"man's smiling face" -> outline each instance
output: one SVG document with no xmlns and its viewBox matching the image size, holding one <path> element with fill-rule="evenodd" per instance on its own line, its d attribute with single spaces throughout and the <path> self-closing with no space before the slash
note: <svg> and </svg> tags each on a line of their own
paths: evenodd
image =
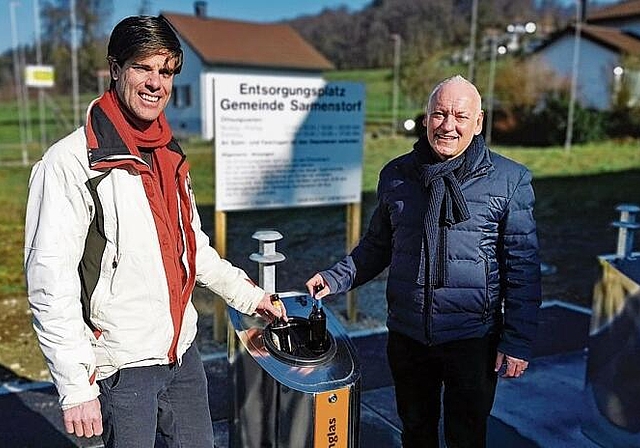
<svg viewBox="0 0 640 448">
<path fill-rule="evenodd" d="M 115 86 L 118 97 L 127 109 L 129 117 L 137 127 L 143 128 L 158 117 L 167 105 L 171 95 L 176 61 L 167 58 L 167 54 L 157 54 L 151 56 L 129 60 L 121 66 L 115 62 L 111 62 L 111 75 L 115 82 Z"/>
<path fill-rule="evenodd" d="M 481 103 L 480 96 L 472 85 L 464 81 L 458 80 L 453 80 L 442 85 L 432 96 L 429 102 L 424 120 L 429 142 L 440 159 L 444 160 L 454 158 L 463 153 L 469 145 L 474 136 L 480 133 L 482 128 L 483 113 L 480 108 Z"/>
</svg>

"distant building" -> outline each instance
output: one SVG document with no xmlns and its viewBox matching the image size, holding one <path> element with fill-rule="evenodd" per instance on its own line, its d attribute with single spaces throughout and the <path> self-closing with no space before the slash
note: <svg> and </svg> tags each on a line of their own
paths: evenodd
<svg viewBox="0 0 640 448">
<path fill-rule="evenodd" d="M 165 12 L 160 13 L 174 28 L 182 44 L 184 53 L 184 65 L 181 73 L 175 78 L 171 103 L 167 107 L 166 116 L 177 136 L 199 136 L 208 140 L 214 137 L 214 85 L 216 74 L 287 76 L 311 78 L 321 78 L 324 71 L 335 69 L 334 65 L 307 42 L 290 26 L 282 24 L 263 24 L 219 19 L 207 17 L 204 2 L 195 2 L 195 16 Z"/>
<path fill-rule="evenodd" d="M 579 46 L 578 72 L 576 93 L 578 101 L 585 107 L 601 110 L 611 109 L 617 89 L 621 88 L 623 81 L 630 90 L 630 105 L 637 103 L 640 99 L 638 68 L 625 67 L 625 56 L 640 57 L 640 0 L 623 2 L 585 14 L 585 19 L 581 27 L 581 35 Z M 571 79 L 574 62 L 575 34 L 576 26 L 572 24 L 552 37 L 535 52 L 534 56 L 538 58 L 560 77 Z"/>
</svg>

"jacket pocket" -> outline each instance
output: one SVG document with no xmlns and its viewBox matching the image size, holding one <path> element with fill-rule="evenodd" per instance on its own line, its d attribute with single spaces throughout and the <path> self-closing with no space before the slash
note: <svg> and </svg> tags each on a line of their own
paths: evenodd
<svg viewBox="0 0 640 448">
<path fill-rule="evenodd" d="M 111 295 L 111 286 L 118 263 L 118 259 L 115 247 L 111 244 L 107 243 L 105 247 L 100 267 L 99 276 L 93 286 L 86 284 L 84 286 L 90 294 L 90 301 L 91 319 L 101 319 L 100 315 L 105 306 L 105 303 Z M 85 283 L 90 282 L 90 279 L 84 278 Z"/>
<path fill-rule="evenodd" d="M 484 322 L 490 319 L 499 305 L 500 295 L 500 278 L 499 267 L 497 261 L 482 258 L 485 266 L 485 296 L 483 313 L 482 317 Z"/>
</svg>

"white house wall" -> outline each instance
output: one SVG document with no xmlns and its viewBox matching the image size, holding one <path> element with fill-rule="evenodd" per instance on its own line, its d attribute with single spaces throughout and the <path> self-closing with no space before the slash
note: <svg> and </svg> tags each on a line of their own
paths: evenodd
<svg viewBox="0 0 640 448">
<path fill-rule="evenodd" d="M 257 69 L 235 68 L 216 67 L 212 68 L 204 69 L 199 79 L 202 94 L 200 99 L 202 107 L 201 122 L 201 137 L 206 140 L 212 140 L 214 137 L 214 84 L 216 75 L 224 75 L 253 76 L 296 77 L 306 79 L 322 79 L 321 73 L 317 72 L 284 71 L 280 70 L 267 70 Z"/>
<path fill-rule="evenodd" d="M 608 109 L 611 105 L 613 77 L 613 68 L 620 63 L 618 54 L 589 40 L 582 38 L 580 44 L 579 62 L 578 66 L 577 99 L 582 106 L 602 110 Z M 572 75 L 574 44 L 575 40 L 573 36 L 568 36 L 559 39 L 542 50 L 538 54 L 556 74 L 570 81 Z"/>
<path fill-rule="evenodd" d="M 191 104 L 187 107 L 175 108 L 172 100 L 167 107 L 165 113 L 175 135 L 180 136 L 197 135 L 201 134 L 201 107 L 200 74 L 204 68 L 200 58 L 184 40 L 180 39 L 183 50 L 184 56 L 183 66 L 180 74 L 176 75 L 174 79 L 174 93 L 179 86 L 189 85 L 191 90 Z"/>
</svg>

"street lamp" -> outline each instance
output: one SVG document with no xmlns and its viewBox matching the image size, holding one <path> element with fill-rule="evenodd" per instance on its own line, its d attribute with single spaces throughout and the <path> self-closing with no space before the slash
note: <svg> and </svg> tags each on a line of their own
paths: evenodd
<svg viewBox="0 0 640 448">
<path fill-rule="evenodd" d="M 476 36 L 477 27 L 478 7 L 478 0 L 473 0 L 472 3 L 471 21 L 470 30 L 469 60 L 468 75 L 468 79 L 470 82 L 474 82 L 475 70 L 475 58 Z"/>
<path fill-rule="evenodd" d="M 403 127 L 405 131 L 409 132 L 414 130 L 416 126 L 416 124 L 415 120 L 411 119 L 406 119 L 403 124 Z"/>
<path fill-rule="evenodd" d="M 38 65 L 42 65 L 41 33 L 40 20 L 40 11 L 39 0 L 33 0 L 34 27 L 36 44 L 36 61 Z M 47 137 L 46 137 L 45 114 L 44 91 L 41 87 L 38 92 L 40 135 L 40 141 L 43 153 L 46 148 Z"/>
<path fill-rule="evenodd" d="M 76 0 L 70 0 L 69 4 L 70 12 L 71 42 L 71 60 L 72 82 L 73 113 L 74 119 L 74 126 L 77 127 L 80 125 L 79 92 L 78 61 L 78 37 L 76 19 Z"/>
<path fill-rule="evenodd" d="M 398 120 L 398 110 L 399 88 L 400 53 L 401 49 L 401 36 L 398 34 L 392 34 L 391 38 L 394 42 L 394 55 L 393 78 L 392 105 L 392 135 L 395 136 L 397 132 Z"/>
<path fill-rule="evenodd" d="M 9 3 L 10 11 L 10 17 L 12 40 L 13 49 L 12 51 L 13 55 L 14 77 L 16 96 L 21 143 L 22 155 L 22 161 L 25 166 L 28 164 L 28 155 L 26 145 L 26 138 L 24 125 L 23 108 L 23 102 L 21 99 L 22 86 L 19 62 L 18 59 L 18 47 L 17 30 L 15 14 L 15 7 L 21 4 L 17 1 L 12 1 Z"/>
<path fill-rule="evenodd" d="M 524 24 L 519 23 L 513 24 L 509 24 L 506 29 L 507 33 L 510 37 L 509 41 L 507 44 L 507 49 L 512 52 L 520 51 L 521 47 L 521 36 L 528 34 L 533 34 L 537 31 L 537 26 L 535 22 L 530 21 Z"/>
<path fill-rule="evenodd" d="M 497 36 L 491 36 L 491 46 L 489 78 L 489 82 L 487 100 L 487 110 L 486 127 L 485 140 L 487 145 L 491 145 L 492 133 L 492 127 L 494 104 L 494 95 L 495 75 L 496 59 L 498 54 L 503 55 L 507 53 L 507 48 L 503 45 L 497 46 Z"/>
<path fill-rule="evenodd" d="M 615 102 L 619 102 L 619 98 L 620 91 L 622 87 L 622 77 L 624 73 L 624 68 L 620 66 L 617 66 L 613 68 L 614 81 L 613 84 L 613 99 Z"/>
<path fill-rule="evenodd" d="M 573 131 L 574 112 L 577 90 L 580 42 L 582 13 L 582 0 L 576 0 L 576 16 L 575 31 L 574 48 L 572 68 L 570 95 L 568 110 L 566 134 L 564 147 L 566 152 L 571 149 Z"/>
</svg>

